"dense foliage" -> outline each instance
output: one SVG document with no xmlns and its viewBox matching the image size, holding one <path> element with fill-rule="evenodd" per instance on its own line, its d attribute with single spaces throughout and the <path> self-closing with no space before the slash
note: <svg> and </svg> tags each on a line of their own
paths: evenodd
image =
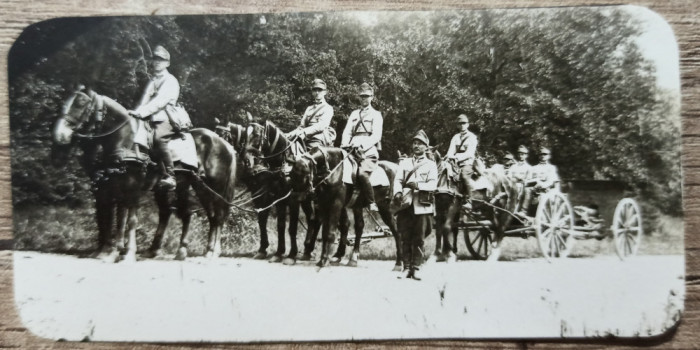
<svg viewBox="0 0 700 350">
<path fill-rule="evenodd" d="M 460 12 L 315 13 L 220 16 L 141 17 L 84 19 L 57 19 L 32 25 L 22 34 L 10 53 L 10 83 L 13 186 L 14 203 L 79 202 L 90 193 L 78 164 L 69 164 L 65 171 L 46 168 L 52 124 L 69 89 L 80 82 L 133 108 L 146 82 L 149 48 L 161 43 L 172 55 L 171 71 L 183 86 L 180 98 L 197 126 L 213 128 L 214 118 L 243 123 L 246 110 L 257 118 L 272 120 L 286 130 L 294 128 L 310 99 L 309 84 L 316 77 L 329 84 L 328 102 L 336 109 L 333 124 L 340 134 L 349 113 L 358 106 L 356 87 L 364 81 L 376 87 L 375 107 L 384 114 L 385 124 L 382 158 L 396 160 L 396 150 L 407 151 L 411 136 L 422 127 L 443 154 L 455 129 L 452 121 L 459 112 L 467 112 L 480 139 L 479 153 L 492 158 L 523 143 L 533 150 L 545 144 L 553 150 L 553 160 L 564 179 L 618 180 L 628 182 L 665 213 L 680 214 L 680 150 L 678 98 L 658 89 L 653 65 L 643 55 L 635 41 L 642 27 L 624 8 L 523 10 L 499 10 Z"/>
</svg>

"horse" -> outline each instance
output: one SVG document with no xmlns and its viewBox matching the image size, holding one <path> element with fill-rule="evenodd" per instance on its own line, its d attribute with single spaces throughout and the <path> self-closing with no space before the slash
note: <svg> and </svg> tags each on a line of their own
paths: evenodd
<svg viewBox="0 0 700 350">
<path fill-rule="evenodd" d="M 136 242 L 135 235 L 138 222 L 137 213 L 141 196 L 153 187 L 159 210 L 159 221 L 153 242 L 147 253 L 148 257 L 156 258 L 162 255 L 162 241 L 171 213 L 167 190 L 154 187 L 162 173 L 148 156 L 147 147 L 134 141 L 138 130 L 145 127 L 145 123 L 128 115 L 127 109 L 113 99 L 98 94 L 90 89 L 80 88 L 72 93 L 63 105 L 62 114 L 58 119 L 53 130 L 52 160 L 54 165 L 65 165 L 75 145 L 82 150 L 81 165 L 91 180 L 96 201 L 96 218 L 98 226 L 98 247 L 93 256 L 108 261 L 136 261 Z M 177 170 L 177 181 L 175 206 L 177 215 L 182 219 L 183 228 L 176 259 L 182 260 L 187 256 L 189 225 L 191 214 L 188 201 L 189 187 L 193 187 L 207 214 L 210 226 L 206 256 L 218 256 L 220 252 L 220 237 L 223 225 L 229 212 L 228 202 L 233 198 L 236 168 L 236 156 L 231 146 L 213 132 L 206 129 L 192 129 L 190 132 L 196 147 L 200 169 L 182 167 Z M 117 223 L 117 232 L 115 241 L 112 228 L 115 218 Z M 128 232 L 128 246 L 125 242 L 125 231 Z"/>
<path fill-rule="evenodd" d="M 507 175 L 502 167 L 495 166 L 487 169 L 479 157 L 474 162 L 475 183 L 470 194 L 473 209 L 464 211 L 461 205 L 458 189 L 455 166 L 449 161 L 441 158 L 439 152 L 435 152 L 435 159 L 438 166 L 438 189 L 435 194 L 436 206 L 436 245 L 434 253 L 438 261 L 446 261 L 450 262 L 456 260 L 458 227 L 461 215 L 465 216 L 470 222 L 475 223 L 486 221 L 490 223 L 489 227 L 481 227 L 481 229 L 493 231 L 492 253 L 489 257 L 490 261 L 499 259 L 500 253 L 500 246 L 506 229 L 511 223 L 517 204 L 517 188 Z"/>
<path fill-rule="evenodd" d="M 340 263 L 345 254 L 349 222 L 347 209 L 351 209 L 354 217 L 355 238 L 353 251 L 347 262 L 347 266 L 356 266 L 359 259 L 361 239 L 364 226 L 364 221 L 361 210 L 370 203 L 364 195 L 359 196 L 352 207 L 347 206 L 350 196 L 353 192 L 353 185 L 348 185 L 343 182 L 343 162 L 350 154 L 339 148 L 327 147 L 317 147 L 297 159 L 292 168 L 290 179 L 293 191 L 301 196 L 315 196 L 319 208 L 318 215 L 323 225 L 322 238 L 322 253 L 317 266 L 321 267 Z M 402 263 L 401 237 L 396 227 L 395 219 L 390 211 L 390 203 L 391 185 L 374 187 L 380 214 L 384 222 L 389 228 L 395 240 L 396 248 L 396 261 L 393 271 L 402 271 Z M 379 165 L 386 172 L 392 185 L 398 165 L 387 161 L 380 161 Z M 337 250 L 333 257 L 329 257 L 331 246 L 335 241 L 334 231 L 337 227 L 341 234 Z M 304 248 L 312 250 L 316 237 L 307 237 L 306 243 L 311 243 Z"/>
<path fill-rule="evenodd" d="M 261 237 L 259 249 L 254 256 L 255 260 L 267 258 L 267 249 L 269 245 L 267 230 L 267 223 L 271 207 L 275 207 L 277 216 L 277 227 L 278 239 L 277 250 L 268 261 L 275 262 L 281 262 L 286 265 L 295 265 L 298 253 L 297 236 L 300 206 L 307 217 L 307 237 L 315 237 L 320 225 L 314 213 L 315 209 L 312 200 L 301 200 L 296 196 L 292 195 L 289 181 L 285 169 L 287 162 L 293 161 L 292 149 L 295 145 L 285 137 L 283 132 L 271 122 L 267 121 L 264 126 L 257 123 L 251 123 L 243 132 L 243 126 L 235 124 L 229 124 L 231 140 L 242 149 L 241 157 L 244 171 L 243 182 L 253 194 L 253 203 L 256 208 L 258 223 Z M 289 210 L 289 224 L 290 250 L 287 256 L 284 256 L 286 249 L 285 235 L 286 215 Z M 311 260 L 310 253 L 302 255 L 301 260 Z"/>
</svg>

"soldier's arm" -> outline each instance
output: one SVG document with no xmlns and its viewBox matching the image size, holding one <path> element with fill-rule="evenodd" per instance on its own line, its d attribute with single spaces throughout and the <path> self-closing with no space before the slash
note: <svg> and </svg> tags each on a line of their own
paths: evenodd
<svg viewBox="0 0 700 350">
<path fill-rule="evenodd" d="M 145 104 L 138 107 L 136 112 L 143 116 L 149 116 L 163 109 L 167 104 L 176 102 L 179 95 L 180 87 L 177 79 L 172 76 L 168 76 L 156 93 L 156 95 L 150 101 Z"/>
<path fill-rule="evenodd" d="M 541 182 L 541 186 L 544 188 L 548 188 L 553 187 L 555 183 L 559 181 L 559 178 L 558 173 L 556 167 L 552 166 L 546 174 L 546 178 L 542 181 Z"/>
<path fill-rule="evenodd" d="M 383 125 L 383 120 L 382 116 L 380 112 L 376 112 L 373 122 L 372 127 L 372 133 L 366 140 L 362 146 L 362 149 L 365 150 L 372 148 L 380 142 L 382 137 Z"/>
<path fill-rule="evenodd" d="M 457 144 L 459 141 L 458 135 L 455 135 L 451 140 L 448 150 L 446 154 L 446 158 L 449 158 L 455 156 L 456 152 Z"/>
<path fill-rule="evenodd" d="M 330 126 L 333 115 L 333 109 L 331 105 L 326 105 L 322 111 L 323 114 L 319 118 L 319 120 L 317 124 L 306 127 L 301 130 L 305 136 L 312 136 L 317 134 L 321 132 L 325 129 Z M 310 118 L 305 114 L 304 118 Z"/>
<path fill-rule="evenodd" d="M 350 145 L 350 141 L 352 136 L 352 130 L 354 126 L 353 120 L 354 118 L 355 112 L 352 112 L 348 118 L 347 121 L 345 128 L 342 135 L 341 143 L 341 147 L 346 147 Z"/>
</svg>

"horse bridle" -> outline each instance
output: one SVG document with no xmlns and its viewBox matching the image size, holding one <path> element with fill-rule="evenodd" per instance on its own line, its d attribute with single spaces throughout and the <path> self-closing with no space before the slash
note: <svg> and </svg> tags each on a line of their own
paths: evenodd
<svg viewBox="0 0 700 350">
<path fill-rule="evenodd" d="M 64 118 L 69 124 L 74 125 L 73 130 L 80 130 L 86 122 L 90 121 L 90 115 L 95 114 L 95 122 L 100 122 L 103 120 L 106 113 L 106 107 L 103 96 L 100 95 L 91 90 L 86 93 L 77 90 L 71 99 L 70 103 L 71 107 L 75 100 L 75 98 L 81 95 L 89 98 L 88 106 L 83 109 L 77 121 L 64 111 Z M 88 135 L 76 132 L 72 133 L 76 137 L 90 139 L 95 139 L 109 136 L 120 129 L 129 122 L 129 118 L 125 118 L 124 121 L 112 129 L 106 132 L 94 135 Z"/>
</svg>

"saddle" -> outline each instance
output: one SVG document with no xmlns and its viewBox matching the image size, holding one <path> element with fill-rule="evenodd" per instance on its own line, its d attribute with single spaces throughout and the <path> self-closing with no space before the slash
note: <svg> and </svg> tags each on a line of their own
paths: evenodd
<svg viewBox="0 0 700 350">
<path fill-rule="evenodd" d="M 168 143 L 168 147 L 171 153 L 173 162 L 180 162 L 196 169 L 199 165 L 194 140 L 189 132 L 181 132 L 179 137 L 172 138 Z M 149 157 L 138 148 L 148 151 L 152 148 L 153 142 L 153 132 L 145 121 L 135 118 L 131 118 L 132 129 L 135 130 L 134 137 L 134 150 L 122 150 L 126 154 L 124 159 L 131 158 L 143 160 L 142 156 Z"/>
<path fill-rule="evenodd" d="M 354 157 L 345 157 L 343 163 L 343 182 L 346 184 L 355 184 L 359 167 L 359 163 L 357 161 Z M 386 173 L 382 167 L 377 166 L 377 167 L 370 175 L 370 183 L 373 187 L 380 186 L 390 186 L 390 182 L 388 177 Z"/>
</svg>

